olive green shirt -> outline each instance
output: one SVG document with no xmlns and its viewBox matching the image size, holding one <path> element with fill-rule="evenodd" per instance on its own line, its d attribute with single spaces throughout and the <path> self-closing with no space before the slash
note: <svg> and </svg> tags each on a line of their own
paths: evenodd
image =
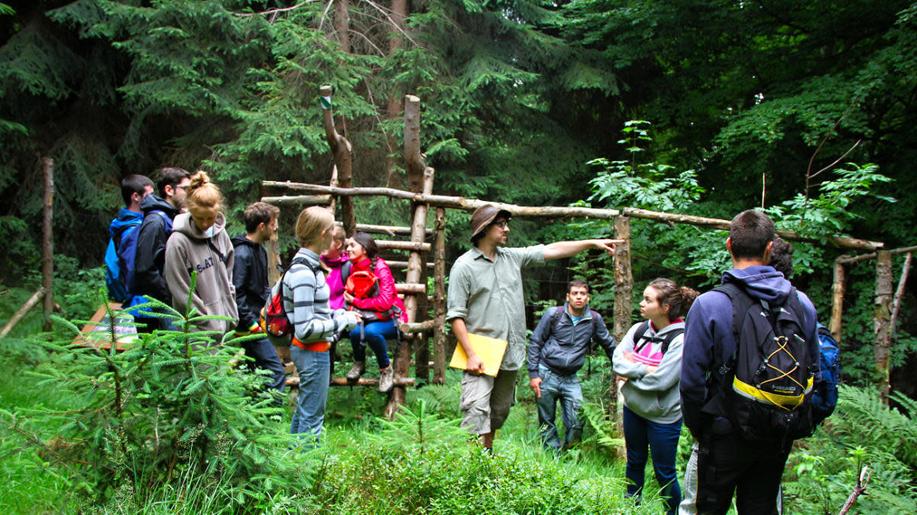
<svg viewBox="0 0 917 515">
<path fill-rule="evenodd" d="M 525 359 L 527 342 L 525 311 L 521 270 L 525 266 L 544 263 L 544 245 L 538 245 L 524 248 L 497 248 L 494 260 L 488 258 L 475 246 L 458 258 L 450 270 L 447 320 L 463 318 L 469 332 L 508 341 L 508 347 L 500 368 L 509 371 L 519 369 Z"/>
</svg>

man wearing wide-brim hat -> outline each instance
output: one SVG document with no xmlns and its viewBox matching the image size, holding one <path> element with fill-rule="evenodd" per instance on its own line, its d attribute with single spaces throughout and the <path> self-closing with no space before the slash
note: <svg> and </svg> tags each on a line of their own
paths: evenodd
<svg viewBox="0 0 917 515">
<path fill-rule="evenodd" d="M 612 254 L 616 240 L 600 239 L 560 242 L 521 248 L 506 248 L 511 212 L 486 203 L 474 211 L 471 218 L 471 239 L 473 247 L 456 260 L 450 272 L 447 320 L 451 321 L 453 332 L 468 357 L 467 368 L 462 381 L 461 410 L 463 415 L 462 426 L 473 434 L 480 435 L 483 446 L 491 451 L 495 432 L 502 426 L 513 403 L 517 371 L 522 365 L 526 352 L 526 325 L 521 270 L 528 265 L 541 264 L 548 260 L 567 258 L 588 249 L 600 249 Z M 469 333 L 505 340 L 509 343 L 497 377 L 483 375 L 484 364 L 468 343 Z"/>
</svg>

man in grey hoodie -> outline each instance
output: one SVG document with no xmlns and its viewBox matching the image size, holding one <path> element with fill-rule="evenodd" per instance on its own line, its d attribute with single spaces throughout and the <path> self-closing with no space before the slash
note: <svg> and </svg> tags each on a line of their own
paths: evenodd
<svg viewBox="0 0 917 515">
<path fill-rule="evenodd" d="M 601 315 L 589 308 L 590 290 L 586 281 L 574 280 L 569 283 L 564 305 L 546 310 L 531 338 L 527 354 L 530 386 L 536 395 L 542 442 L 546 448 L 560 450 L 561 446 L 555 421 L 557 403 L 560 401 L 565 430 L 563 449 L 568 448 L 581 438 L 583 424 L 578 414 L 584 398 L 576 373 L 582 367 L 593 342 L 600 344 L 611 362 L 616 343 L 614 337 L 610 335 Z"/>
</svg>

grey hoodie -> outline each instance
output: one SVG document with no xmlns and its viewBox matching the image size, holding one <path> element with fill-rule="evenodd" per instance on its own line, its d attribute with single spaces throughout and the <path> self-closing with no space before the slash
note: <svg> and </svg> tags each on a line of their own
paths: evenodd
<svg viewBox="0 0 917 515">
<path fill-rule="evenodd" d="M 196 227 L 188 213 L 176 215 L 173 225 L 173 231 L 166 245 L 165 275 L 174 305 L 180 311 L 184 311 L 190 288 L 191 272 L 196 271 L 198 275 L 196 289 L 192 298 L 192 304 L 202 315 L 219 315 L 231 317 L 234 321 L 210 320 L 201 323 L 201 329 L 225 332 L 236 326 L 238 315 L 232 278 L 234 255 L 234 248 L 229 237 L 224 229 L 225 219 L 222 213 L 218 214 L 213 229 L 213 234 L 209 238 Z"/>
<path fill-rule="evenodd" d="M 630 328 L 615 350 L 613 364 L 615 373 L 628 379 L 622 388 L 625 405 L 636 414 L 653 422 L 665 424 L 673 423 L 682 418 L 679 386 L 683 349 L 684 334 L 676 336 L 671 342 L 667 352 L 663 355 L 656 370 L 648 374 L 648 367 L 637 360 L 631 361 L 624 358 L 626 352 L 634 352 L 634 336 L 637 329 L 644 322 L 639 322 Z M 651 323 L 644 336 L 662 336 L 671 331 L 684 328 L 684 321 L 674 322 L 657 332 Z M 661 343 L 651 343 L 646 346 L 641 354 L 658 359 L 661 349 Z"/>
</svg>

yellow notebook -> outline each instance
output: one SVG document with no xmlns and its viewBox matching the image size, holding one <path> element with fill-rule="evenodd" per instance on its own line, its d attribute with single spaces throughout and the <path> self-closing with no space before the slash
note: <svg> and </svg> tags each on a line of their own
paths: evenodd
<svg viewBox="0 0 917 515">
<path fill-rule="evenodd" d="M 508 343 L 507 341 L 486 336 L 469 333 L 468 338 L 469 343 L 479 357 L 483 360 L 485 369 L 484 373 L 489 376 L 496 377 L 499 371 Z M 461 344 L 457 344 L 449 366 L 456 369 L 466 370 L 468 358 Z"/>
</svg>

